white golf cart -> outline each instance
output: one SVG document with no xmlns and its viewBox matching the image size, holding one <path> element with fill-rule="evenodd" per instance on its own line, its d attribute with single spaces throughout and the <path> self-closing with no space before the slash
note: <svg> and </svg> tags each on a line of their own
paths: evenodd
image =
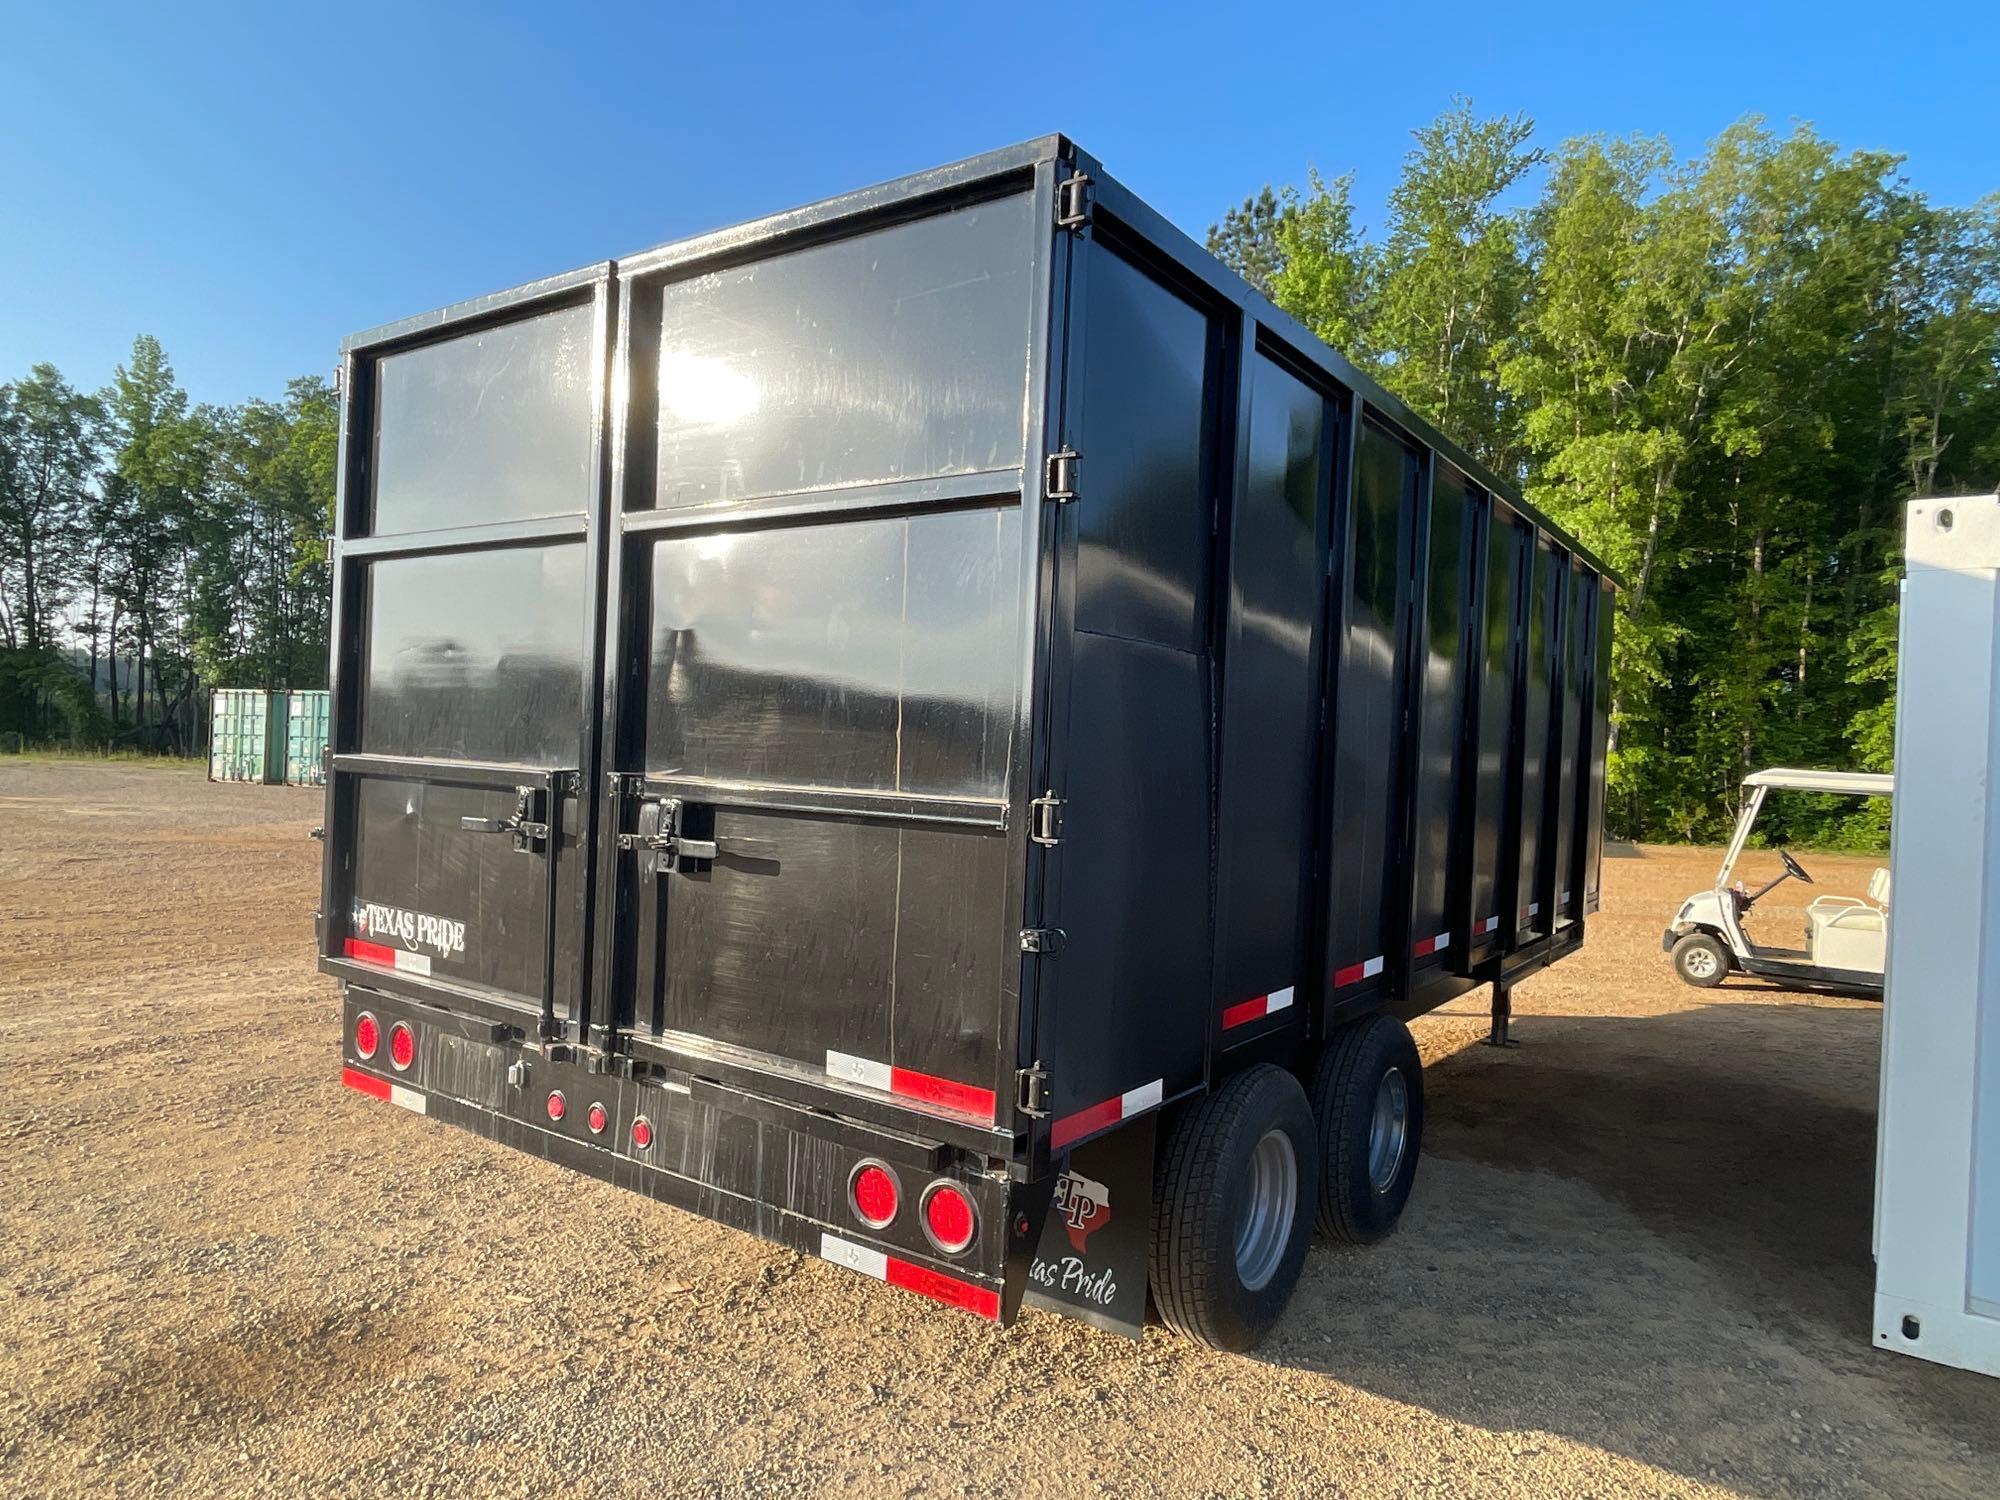
<svg viewBox="0 0 2000 1500">
<path fill-rule="evenodd" d="M 1888 774 L 1771 769 L 1745 777 L 1742 811 L 1712 889 L 1699 892 L 1685 902 L 1663 936 L 1662 949 L 1671 953 L 1677 974 L 1689 985 L 1712 988 L 1733 971 L 1803 989 L 1828 989 L 1882 995 L 1890 895 L 1890 871 L 1882 867 L 1873 872 L 1865 899 L 1851 896 L 1819 896 L 1809 906 L 1803 950 L 1758 944 L 1743 925 L 1756 903 L 1789 878 L 1811 885 L 1814 880 L 1787 850 L 1777 851 L 1784 871 L 1754 892 L 1728 882 L 1768 794 L 1772 789 L 1873 797 L 1893 797 L 1894 777 Z"/>
</svg>

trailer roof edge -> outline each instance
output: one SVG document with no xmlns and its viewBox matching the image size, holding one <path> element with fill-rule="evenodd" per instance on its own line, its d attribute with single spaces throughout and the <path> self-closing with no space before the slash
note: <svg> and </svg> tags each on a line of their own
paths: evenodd
<svg viewBox="0 0 2000 1500">
<path fill-rule="evenodd" d="M 1247 313 L 1326 376 L 1524 516 L 1614 586 L 1626 588 L 1625 577 L 1453 439 L 1260 292 L 1106 171 L 1101 162 L 1062 133 L 1049 133 L 999 149 L 888 180 L 799 207 L 655 245 L 615 260 L 603 261 L 355 333 L 342 340 L 340 354 L 421 337 L 449 325 L 495 314 L 541 299 L 562 297 L 627 268 L 636 274 L 731 254 L 761 243 L 924 198 L 977 189 L 982 184 L 1053 161 L 1070 161 L 1089 174 L 1100 205 L 1140 234 L 1217 297 Z"/>
</svg>

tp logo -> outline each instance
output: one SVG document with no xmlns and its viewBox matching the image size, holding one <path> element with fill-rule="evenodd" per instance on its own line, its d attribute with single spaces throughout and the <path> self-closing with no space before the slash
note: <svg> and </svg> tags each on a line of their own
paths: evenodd
<svg viewBox="0 0 2000 1500">
<path fill-rule="evenodd" d="M 1080 1256 L 1086 1253 L 1087 1241 L 1091 1234 L 1107 1225 L 1111 1218 L 1108 1187 L 1071 1171 L 1058 1179 L 1055 1190 L 1055 1206 L 1062 1215 L 1067 1235 L 1074 1250 Z"/>
</svg>

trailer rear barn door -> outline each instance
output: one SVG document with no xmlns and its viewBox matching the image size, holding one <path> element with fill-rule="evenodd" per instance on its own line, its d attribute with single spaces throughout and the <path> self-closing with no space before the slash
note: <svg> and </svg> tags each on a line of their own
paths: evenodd
<svg viewBox="0 0 2000 1500">
<path fill-rule="evenodd" d="M 1397 847 L 1403 826 L 1401 765 L 1407 733 L 1403 685 L 1407 603 L 1415 540 L 1420 467 L 1418 457 L 1401 439 L 1365 420 L 1356 436 L 1350 509 L 1342 649 L 1334 692 L 1335 722 L 1328 921 L 1332 998 L 1336 1006 L 1386 988 L 1385 970 L 1400 922 L 1390 899 L 1408 873 Z"/>
<path fill-rule="evenodd" d="M 585 875 L 576 800 L 592 719 L 594 608 L 586 540 L 599 493 L 608 306 L 605 280 L 583 277 L 561 292 L 355 355 L 339 545 L 327 957 L 348 967 L 347 977 L 474 1009 L 564 1018 L 581 1000 Z"/>
<path fill-rule="evenodd" d="M 613 652 L 605 690 L 613 760 L 618 959 L 605 1002 L 637 1041 L 710 1066 L 872 1098 L 890 1096 L 990 1127 L 999 1116 L 1017 1062 L 1008 1025 L 1019 990 L 1018 911 L 1009 922 L 1010 863 L 1025 843 L 1008 816 L 1027 655 L 1021 498 L 1034 255 L 1029 198 L 1020 194 L 735 263 L 625 267 L 631 412 L 620 495 Z"/>
</svg>

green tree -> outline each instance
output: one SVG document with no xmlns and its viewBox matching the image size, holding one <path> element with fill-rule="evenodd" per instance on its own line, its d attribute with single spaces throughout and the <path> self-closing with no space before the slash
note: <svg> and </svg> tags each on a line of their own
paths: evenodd
<svg viewBox="0 0 2000 1500">
<path fill-rule="evenodd" d="M 99 460 L 100 409 L 93 398 L 75 391 L 52 365 L 42 363 L 21 380 L 0 387 L 0 627 L 8 646 L 35 651 L 54 643 L 56 617 L 82 550 L 87 492 Z"/>
<path fill-rule="evenodd" d="M 1371 298 L 1374 292 L 1375 258 L 1354 220 L 1351 173 L 1326 182 L 1314 168 L 1304 194 L 1286 189 L 1287 209 L 1276 230 L 1279 265 L 1270 289 L 1274 300 L 1325 341 L 1365 368 L 1374 364 Z"/>
<path fill-rule="evenodd" d="M 1517 475 L 1521 460 L 1518 410 L 1500 380 L 1500 369 L 1511 353 L 1530 281 L 1519 217 L 1502 202 L 1543 158 L 1529 143 L 1534 123 L 1523 115 L 1480 119 L 1467 99 L 1459 98 L 1432 123 L 1419 129 L 1390 202 L 1373 319 L 1373 344 L 1382 351 L 1380 374 L 1389 387 L 1501 474 Z"/>
<path fill-rule="evenodd" d="M 1285 261 L 1279 234 L 1291 211 L 1289 204 L 1268 184 L 1257 193 L 1245 198 L 1242 204 L 1227 211 L 1221 221 L 1209 225 L 1205 246 L 1258 290 L 1270 297 Z"/>
</svg>

